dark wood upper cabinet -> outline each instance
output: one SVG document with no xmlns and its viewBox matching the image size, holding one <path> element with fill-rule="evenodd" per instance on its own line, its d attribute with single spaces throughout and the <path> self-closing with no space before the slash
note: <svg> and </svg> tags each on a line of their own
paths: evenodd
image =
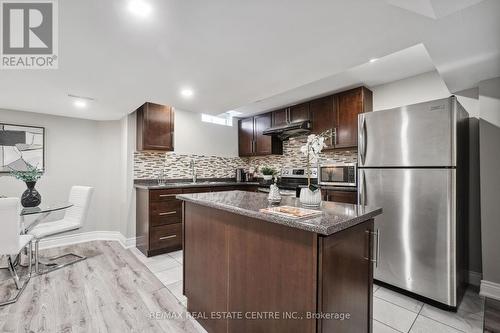
<svg viewBox="0 0 500 333">
<path fill-rule="evenodd" d="M 272 113 L 267 113 L 262 115 L 256 116 L 254 118 L 254 132 L 255 136 L 254 141 L 255 141 L 254 148 L 254 155 L 268 155 L 272 154 L 272 148 L 273 138 L 270 136 L 263 135 L 263 131 L 271 127 L 272 125 Z"/>
<path fill-rule="evenodd" d="M 309 102 L 305 102 L 307 103 L 302 103 L 297 105 L 291 106 L 284 109 L 280 109 L 272 112 L 272 122 L 273 126 L 279 126 L 284 125 L 295 122 L 302 121 L 310 120 L 310 115 Z"/>
<path fill-rule="evenodd" d="M 254 125 L 254 121 L 253 116 L 249 118 L 241 119 L 238 121 L 239 145 L 239 156 L 253 156 Z"/>
<path fill-rule="evenodd" d="M 137 109 L 137 151 L 149 150 L 174 151 L 174 146 L 173 138 L 174 130 L 174 111 L 172 107 L 147 102 Z"/>
<path fill-rule="evenodd" d="M 326 141 L 326 149 L 347 148 L 356 148 L 358 132 L 358 114 L 372 111 L 372 92 L 364 86 L 332 95 L 323 97 L 249 118 L 241 119 L 239 123 L 239 156 L 248 156 L 282 154 L 282 143 L 276 136 L 266 136 L 261 133 L 269 127 L 283 126 L 290 123 L 311 120 L 312 133 L 318 134 L 330 129 L 337 133 Z"/>
<path fill-rule="evenodd" d="M 319 134 L 329 129 L 333 129 L 335 122 L 335 105 L 334 96 L 327 96 L 322 98 L 316 99 L 310 102 L 310 113 L 311 117 L 312 133 Z M 326 149 L 333 149 L 333 136 L 326 141 Z"/>
<path fill-rule="evenodd" d="M 301 121 L 305 121 L 310 120 L 310 102 L 305 102 L 307 103 L 303 103 L 289 107 L 289 122 L 291 123 Z"/>
<path fill-rule="evenodd" d="M 272 126 L 273 122 L 273 115 L 272 112 L 248 118 L 240 119 L 238 123 L 239 137 L 239 156 L 245 157 L 246 156 L 261 156 L 275 154 L 282 154 L 282 141 L 278 138 L 274 136 L 263 135 L 264 130 L 265 130 Z"/>
<path fill-rule="evenodd" d="M 272 112 L 273 124 L 273 126 L 279 126 L 284 125 L 288 123 L 288 108 L 283 109 L 277 110 Z"/>
<path fill-rule="evenodd" d="M 357 147 L 358 143 L 358 115 L 361 113 L 372 111 L 372 92 L 368 89 L 364 87 L 360 87 L 340 93 L 335 95 L 335 114 L 336 112 L 335 122 L 336 138 L 334 138 L 335 148 L 344 148 Z"/>
<path fill-rule="evenodd" d="M 334 130 L 335 135 L 326 142 L 327 146 L 326 149 L 345 148 L 353 148 L 357 147 L 358 128 L 358 116 L 360 113 L 372 111 L 372 92 L 368 89 L 364 87 L 360 87 L 354 89 L 310 101 L 310 110 L 312 126 L 312 133 L 318 134 L 326 130 L 330 129 Z"/>
</svg>

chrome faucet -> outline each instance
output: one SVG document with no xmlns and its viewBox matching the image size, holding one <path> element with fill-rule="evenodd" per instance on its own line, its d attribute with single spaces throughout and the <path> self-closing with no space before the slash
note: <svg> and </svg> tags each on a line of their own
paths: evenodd
<svg viewBox="0 0 500 333">
<path fill-rule="evenodd" d="M 195 183 L 197 182 L 197 177 L 195 169 L 195 160 L 193 159 L 191 159 L 190 164 L 191 171 L 192 177 L 192 182 Z"/>
</svg>

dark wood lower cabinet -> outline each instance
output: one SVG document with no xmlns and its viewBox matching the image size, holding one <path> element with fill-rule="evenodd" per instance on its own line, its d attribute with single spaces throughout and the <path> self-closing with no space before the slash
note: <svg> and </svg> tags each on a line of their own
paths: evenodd
<svg viewBox="0 0 500 333">
<path fill-rule="evenodd" d="M 353 227 L 332 236 L 319 238 L 319 249 L 320 255 L 318 293 L 321 297 L 318 307 L 318 313 L 337 313 L 342 316 L 349 316 L 349 319 L 341 320 L 328 320 L 322 319 L 318 321 L 319 328 L 317 332 L 341 332 L 345 333 L 372 332 L 372 315 L 373 265 L 369 264 L 366 258 L 372 258 L 369 232 L 373 232 L 373 220 Z"/>
<path fill-rule="evenodd" d="M 136 247 L 147 256 L 151 256 L 182 249 L 182 202 L 174 197 L 182 193 L 182 189 L 170 189 L 152 190 L 137 188 L 136 191 Z"/>
<path fill-rule="evenodd" d="M 195 187 L 168 189 L 152 189 L 136 188 L 136 247 L 147 256 L 152 256 L 182 249 L 182 201 L 175 199 L 177 194 L 186 193 L 196 193 L 237 190 L 257 191 L 257 185 L 246 185 L 230 186 Z"/>
<path fill-rule="evenodd" d="M 323 196 L 323 200 L 325 201 L 329 201 L 345 203 L 357 204 L 357 192 L 353 191 L 331 190 L 333 189 L 322 189 Z"/>
<path fill-rule="evenodd" d="M 356 333 L 371 332 L 373 269 L 369 260 L 372 256 L 369 232 L 373 230 L 373 220 L 369 220 L 333 235 L 323 236 L 310 232 L 267 222 L 240 215 L 185 202 L 184 211 L 184 292 L 188 299 L 188 310 L 199 315 L 197 319 L 209 333 L 230 332 L 298 332 L 335 332 Z M 338 317 L 328 319 L 323 316 Z"/>
</svg>

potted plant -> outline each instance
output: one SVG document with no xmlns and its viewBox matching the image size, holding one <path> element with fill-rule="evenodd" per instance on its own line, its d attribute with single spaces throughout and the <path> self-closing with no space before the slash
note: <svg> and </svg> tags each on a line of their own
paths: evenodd
<svg viewBox="0 0 500 333">
<path fill-rule="evenodd" d="M 260 170 L 263 176 L 263 179 L 266 180 L 271 180 L 276 173 L 276 171 L 274 168 L 266 166 L 262 166 Z"/>
<path fill-rule="evenodd" d="M 21 196 L 21 203 L 23 207 L 34 207 L 38 206 L 41 202 L 41 196 L 39 192 L 35 188 L 36 183 L 44 173 L 36 167 L 26 162 L 26 170 L 22 171 L 13 169 L 9 172 L 17 179 L 22 181 L 26 183 L 27 189 Z"/>
<path fill-rule="evenodd" d="M 308 186 L 301 189 L 299 199 L 302 205 L 306 206 L 317 207 L 321 204 L 321 192 L 319 186 L 311 183 L 311 172 L 310 168 L 312 162 L 316 163 L 322 150 L 326 146 L 324 141 L 334 135 L 331 129 L 318 134 L 319 135 L 312 134 L 307 137 L 307 141 L 305 145 L 300 148 L 301 152 L 306 156 L 306 173 L 308 181 Z"/>
</svg>

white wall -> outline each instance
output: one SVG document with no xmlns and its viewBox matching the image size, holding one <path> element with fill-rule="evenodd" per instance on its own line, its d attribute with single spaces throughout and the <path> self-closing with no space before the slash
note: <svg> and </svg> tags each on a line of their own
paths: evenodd
<svg viewBox="0 0 500 333">
<path fill-rule="evenodd" d="M 174 144 L 176 153 L 185 154 L 193 154 L 210 156 L 233 157 L 238 156 L 238 131 L 236 121 L 233 121 L 233 126 L 226 126 L 202 122 L 200 113 L 189 112 L 175 109 L 175 123 Z"/>
<path fill-rule="evenodd" d="M 369 88 L 373 91 L 373 110 L 376 111 L 393 108 L 432 100 L 449 97 L 451 94 L 442 79 L 436 71 L 433 71 L 408 78 L 381 85 Z"/>
<path fill-rule="evenodd" d="M 0 110 L 0 122 L 45 127 L 46 145 L 45 157 L 46 165 L 46 172 L 36 185 L 42 196 L 42 201 L 48 203 L 67 200 L 69 190 L 72 185 L 85 185 L 92 186 L 96 189 L 91 204 L 87 224 L 78 232 L 98 230 L 109 231 L 120 230 L 120 207 L 117 203 L 117 198 L 120 188 L 121 149 L 120 121 L 101 122 L 15 111 Z M 25 188 L 24 183 L 10 176 L 0 175 L 0 195 L 20 197 Z"/>
<path fill-rule="evenodd" d="M 500 233 L 500 172 L 500 94 L 500 77 L 482 82 L 479 85 L 480 125 L 479 123 L 480 139 L 481 201 L 481 225 L 482 247 L 483 273 L 483 280 L 495 284 L 497 288 L 486 288 L 482 282 L 481 291 L 486 294 L 489 292 L 495 292 L 494 298 L 500 299 L 500 265 L 499 261 L 500 247 L 499 239 Z"/>
<path fill-rule="evenodd" d="M 123 118 L 120 123 L 121 127 L 122 150 L 121 159 L 122 166 L 121 171 L 121 183 L 122 187 L 121 194 L 121 199 L 120 232 L 128 238 L 135 237 L 136 205 L 136 199 L 135 190 L 133 186 L 134 178 L 134 152 L 136 148 L 136 114 L 134 113 Z"/>
</svg>

